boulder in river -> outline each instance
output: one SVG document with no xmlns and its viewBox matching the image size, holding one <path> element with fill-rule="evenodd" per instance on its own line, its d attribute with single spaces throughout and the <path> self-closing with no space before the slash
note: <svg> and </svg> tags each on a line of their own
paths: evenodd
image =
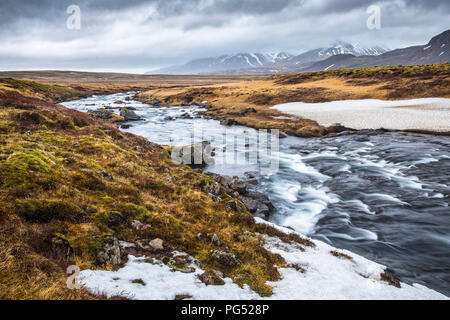
<svg viewBox="0 0 450 320">
<path fill-rule="evenodd" d="M 126 109 L 122 109 L 120 112 L 120 116 L 124 117 L 125 121 L 136 121 L 141 120 L 143 119 L 134 112 L 134 111 Z"/>
<path fill-rule="evenodd" d="M 203 141 L 190 146 L 174 147 L 171 153 L 171 157 L 174 162 L 180 164 L 184 164 L 203 167 L 202 166 L 214 163 L 213 153 L 211 145 L 209 141 Z"/>
</svg>

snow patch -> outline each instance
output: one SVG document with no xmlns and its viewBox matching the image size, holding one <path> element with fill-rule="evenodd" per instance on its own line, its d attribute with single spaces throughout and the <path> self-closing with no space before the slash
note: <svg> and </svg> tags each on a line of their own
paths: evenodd
<svg viewBox="0 0 450 320">
<path fill-rule="evenodd" d="M 185 295 L 192 299 L 219 300 L 223 299 L 238 300 L 263 299 L 284 299 L 288 300 L 301 299 L 449 299 L 445 296 L 418 284 L 408 285 L 401 282 L 401 288 L 394 287 L 381 280 L 380 275 L 385 271 L 385 267 L 346 250 L 341 250 L 317 240 L 311 240 L 315 247 L 305 247 L 297 243 L 288 244 L 275 237 L 264 236 L 266 249 L 274 253 L 280 254 L 291 267 L 279 269 L 282 280 L 268 283 L 273 287 L 273 295 L 268 298 L 262 298 L 254 292 L 247 286 L 240 287 L 229 278 L 224 278 L 225 286 L 207 286 L 198 279 L 198 275 L 204 272 L 201 268 L 194 264 L 196 271 L 190 274 L 172 270 L 167 266 L 154 260 L 153 263 L 146 262 L 144 258 L 129 256 L 129 260 L 124 267 L 116 271 L 86 270 L 82 271 L 76 280 L 91 293 L 108 297 L 119 296 L 131 299 L 145 300 L 150 299 L 173 299 L 178 295 Z M 259 218 L 255 218 L 257 223 L 269 225 L 287 234 L 296 233 L 292 230 L 275 225 Z M 337 256 L 332 253 L 337 252 Z"/>
</svg>

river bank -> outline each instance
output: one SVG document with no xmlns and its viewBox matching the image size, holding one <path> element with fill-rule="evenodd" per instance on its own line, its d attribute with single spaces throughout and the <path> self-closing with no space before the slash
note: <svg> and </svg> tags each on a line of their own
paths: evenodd
<svg viewBox="0 0 450 320">
<path fill-rule="evenodd" d="M 161 258 L 158 268 L 169 267 L 173 271 L 197 277 L 196 272 L 184 273 L 194 267 L 199 271 L 219 271 L 216 275 L 227 283 L 231 280 L 241 288 L 248 288 L 260 296 L 271 296 L 277 289 L 277 297 L 286 297 L 287 286 L 277 284 L 281 278 L 288 280 L 305 278 L 312 282 L 325 275 L 323 285 L 316 287 L 307 285 L 300 297 L 317 296 L 336 298 L 357 298 L 357 296 L 339 296 L 337 292 L 352 292 L 348 284 L 354 283 L 362 291 L 353 291 L 361 297 L 388 296 L 392 298 L 443 298 L 425 287 L 400 284 L 379 264 L 367 263 L 359 256 L 325 246 L 320 240 L 310 240 L 302 234 L 285 229 L 281 232 L 275 227 L 255 218 L 226 192 L 217 202 L 205 192 L 204 186 L 214 184 L 214 180 L 188 167 L 173 164 L 166 150 L 153 142 L 170 141 L 173 129 L 185 125 L 192 129 L 193 121 L 202 121 L 208 129 L 252 130 L 238 126 L 226 127 L 211 119 L 201 119 L 193 106 L 152 108 L 131 100 L 132 94 L 117 94 L 109 96 L 94 96 L 68 103 L 75 109 L 80 105 L 85 111 L 108 107 L 118 101 L 127 109 L 136 108 L 136 114 L 143 118 L 119 132 L 116 125 L 94 119 L 87 114 L 67 109 L 40 98 L 42 87 L 36 93 L 37 98 L 30 96 L 36 86 L 23 83 L 28 89 L 23 95 L 18 89 L 2 91 L 0 96 L 2 108 L 2 152 L 1 199 L 2 257 L 2 293 L 11 298 L 90 298 L 85 291 L 70 291 L 65 286 L 65 266 L 75 263 L 99 280 L 85 286 L 97 297 L 112 296 L 100 289 L 117 281 L 131 285 L 140 292 L 150 289 L 141 278 L 119 278 L 109 273 L 102 281 L 95 270 L 116 269 L 126 263 L 120 257 L 129 243 L 142 246 L 146 256 Z M 295 179 L 316 177 L 318 181 L 301 181 L 300 187 L 308 193 L 294 196 L 282 191 L 285 200 L 295 202 L 302 198 L 301 206 L 317 207 L 318 198 L 310 198 L 314 194 L 320 195 L 320 205 L 327 197 L 323 184 L 327 179 L 304 162 L 315 158 L 314 152 L 309 159 L 283 151 L 282 179 L 287 169 L 295 169 Z M 316 267 L 332 266 L 353 278 L 357 282 L 336 283 L 336 272 L 315 272 L 314 264 L 308 258 L 320 264 Z M 200 268 L 184 264 L 165 264 L 182 252 L 200 262 Z M 249 171 L 247 167 L 230 168 L 216 167 L 223 175 Z M 394 168 L 390 174 L 403 184 L 408 180 Z M 141 266 L 155 265 L 154 261 L 135 261 L 131 257 L 130 262 L 135 270 L 135 262 Z M 194 287 L 209 288 L 202 280 L 193 278 Z M 287 149 L 296 150 L 289 142 L 296 137 L 286 137 Z M 332 291 L 323 292 L 322 288 L 331 284 Z M 271 186 L 270 181 L 260 181 L 262 186 Z M 171 298 L 176 298 L 178 290 L 171 292 Z M 286 252 L 277 251 L 285 245 Z M 50 86 L 44 90 L 59 90 Z M 324 157 L 330 158 L 326 149 Z M 33 292 L 26 291 L 31 285 Z"/>
<path fill-rule="evenodd" d="M 347 129 L 333 123 L 340 122 L 331 120 L 321 124 L 307 117 L 294 116 L 271 108 L 275 105 L 299 101 L 320 105 L 320 103 L 343 100 L 376 99 L 389 101 L 433 97 L 450 98 L 450 65 L 446 64 L 436 65 L 366 68 L 328 71 L 312 73 L 279 75 L 274 75 L 269 79 L 227 84 L 200 86 L 179 86 L 155 88 L 139 93 L 135 98 L 144 103 L 162 106 L 171 106 L 185 104 L 192 104 L 203 105 L 207 108 L 205 114 L 215 119 L 223 120 L 257 129 L 278 129 L 290 135 L 301 137 L 316 137 L 333 136 Z M 435 128 L 431 122 L 426 128 L 428 133 L 436 133 Z M 421 132 L 420 128 L 408 126 L 409 130 Z"/>
<path fill-rule="evenodd" d="M 228 194 L 246 204 L 247 208 L 277 224 L 291 227 L 301 233 L 388 265 L 395 275 L 411 283 L 432 284 L 445 292 L 448 272 L 443 261 L 447 253 L 438 234 L 447 233 L 448 224 L 444 223 L 449 191 L 445 181 L 447 169 L 449 159 L 447 138 L 373 130 L 363 130 L 354 134 L 322 139 L 305 139 L 289 136 L 280 140 L 280 169 L 275 175 L 266 176 L 257 174 L 247 178 L 245 173 L 258 171 L 258 165 L 212 164 L 203 171 L 219 181 Z M 125 101 L 124 106 L 133 109 L 143 120 L 133 122 L 123 130 L 137 134 L 164 145 L 186 145 L 191 141 L 189 137 L 194 127 L 204 128 L 198 140 L 227 131 L 238 136 L 248 135 L 253 129 L 240 126 L 223 126 L 219 121 L 202 117 L 203 108 L 193 105 L 165 107 L 154 107 L 135 101 Z M 78 102 L 70 102 L 69 106 L 85 112 L 134 96 L 134 92 L 106 97 L 95 97 Z M 253 200 L 247 198 L 247 187 L 250 194 L 255 190 L 259 192 L 258 201 L 267 207 L 252 208 Z M 216 187 L 203 190 L 214 200 Z M 184 132 L 180 141 L 173 132 Z M 237 153 L 245 153 L 248 149 L 239 147 Z M 239 176 L 245 185 L 231 177 Z M 260 195 L 268 195 L 270 203 Z M 226 149 L 232 151 L 235 147 L 228 145 Z M 416 220 L 430 222 L 424 225 Z M 432 219 L 428 212 L 434 212 Z M 426 267 L 430 272 L 423 272 Z M 224 179 L 223 175 L 231 176 Z M 230 181 L 234 186 L 230 188 Z M 266 210 L 273 206 L 273 210 Z"/>
</svg>

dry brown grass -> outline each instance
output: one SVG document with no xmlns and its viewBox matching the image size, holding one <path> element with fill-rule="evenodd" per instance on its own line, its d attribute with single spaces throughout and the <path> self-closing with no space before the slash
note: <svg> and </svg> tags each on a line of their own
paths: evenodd
<svg viewBox="0 0 450 320">
<path fill-rule="evenodd" d="M 251 214 L 245 210 L 238 212 L 232 211 L 227 204 L 235 199 L 224 195 L 223 201 L 215 202 L 202 191 L 205 184 L 214 183 L 211 179 L 186 166 L 175 165 L 171 160 L 168 151 L 140 137 L 119 131 L 116 125 L 91 119 L 88 115 L 37 98 L 45 88 L 56 95 L 59 90 L 53 87 L 42 87 L 36 84 L 22 83 L 24 87 L 0 89 L 0 224 L 1 232 L 0 251 L 1 297 L 13 299 L 63 299 L 92 298 L 84 292 L 65 290 L 65 266 L 75 263 L 82 268 L 110 268 L 97 262 L 97 253 L 102 247 L 107 236 L 113 235 L 119 239 L 132 242 L 143 238 L 162 238 L 168 247 L 189 253 L 200 260 L 204 269 L 218 269 L 242 285 L 247 284 L 262 295 L 271 295 L 271 288 L 265 282 L 278 280 L 280 276 L 276 267 L 286 265 L 281 257 L 264 249 L 260 233 L 271 233 L 273 228 L 258 229 Z M 197 233 L 216 233 L 223 244 L 243 262 L 234 268 L 221 265 L 210 256 L 216 248 L 212 242 L 197 240 Z M 153 226 L 144 232 L 139 232 L 132 228 L 131 221 L 136 219 Z M 124 221 L 117 225 L 110 223 L 111 212 L 118 212 Z M 63 240 L 63 248 L 54 245 L 54 238 Z M 286 237 L 286 241 L 298 241 L 305 245 L 303 239 L 293 239 Z M 247 237 L 237 240 L 245 231 Z M 26 95 L 20 94 L 21 89 L 27 91 Z M 36 97 L 30 96 L 36 89 Z"/>
<path fill-rule="evenodd" d="M 323 102 L 348 99 L 399 99 L 427 97 L 450 97 L 450 65 L 391 67 L 343 70 L 324 72 L 274 76 L 270 79 L 248 82 L 235 83 L 198 87 L 175 87 L 155 88 L 137 95 L 141 101 L 150 102 L 155 99 L 162 100 L 165 105 L 175 105 L 185 102 L 191 102 L 200 103 L 205 100 L 209 102 L 208 115 L 220 119 L 224 118 L 236 120 L 240 124 L 256 128 L 279 129 L 288 133 L 300 136 L 321 136 L 334 133 L 337 128 L 325 128 L 308 119 L 273 119 L 279 116 L 288 116 L 275 110 L 268 109 L 274 105 L 284 103 L 300 101 L 307 102 Z M 244 111 L 251 107 L 255 108 L 258 113 L 248 113 Z"/>
</svg>

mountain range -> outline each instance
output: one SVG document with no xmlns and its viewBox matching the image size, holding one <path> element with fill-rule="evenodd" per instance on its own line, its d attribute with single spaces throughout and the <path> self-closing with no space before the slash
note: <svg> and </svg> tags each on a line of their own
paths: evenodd
<svg viewBox="0 0 450 320">
<path fill-rule="evenodd" d="M 241 53 L 193 60 L 185 64 L 161 69 L 146 73 L 149 74 L 257 74 L 293 73 L 300 72 L 330 70 L 348 68 L 381 66 L 398 65 L 417 65 L 450 62 L 450 30 L 447 30 L 431 39 L 427 44 L 392 50 L 380 46 L 364 47 L 340 41 L 329 47 L 315 49 L 296 55 L 283 52 L 270 54 L 266 53 Z"/>
<path fill-rule="evenodd" d="M 156 70 L 146 74 L 191 74 L 214 73 L 230 70 L 239 69 L 265 67 L 287 59 L 293 56 L 291 54 L 284 52 L 280 52 L 278 53 L 243 53 L 224 55 L 217 57 L 202 58 L 193 60 L 185 64 L 173 66 Z"/>
</svg>

